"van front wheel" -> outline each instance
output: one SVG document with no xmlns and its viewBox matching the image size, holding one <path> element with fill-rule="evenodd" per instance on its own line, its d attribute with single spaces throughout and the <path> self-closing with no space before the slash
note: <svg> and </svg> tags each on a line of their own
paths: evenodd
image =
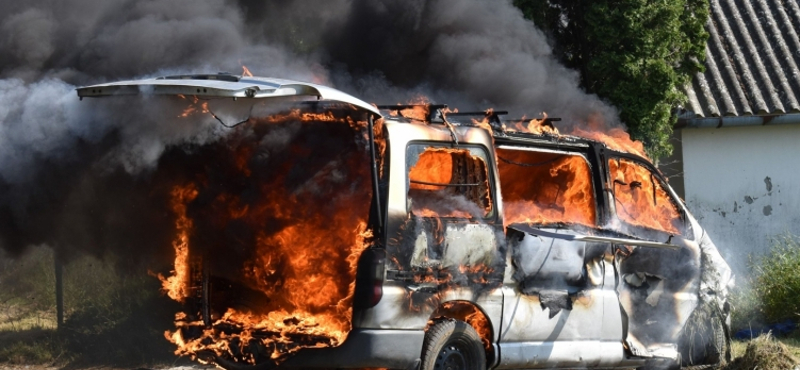
<svg viewBox="0 0 800 370">
<path fill-rule="evenodd" d="M 454 320 L 442 320 L 437 322 L 428 329 L 423 345 L 421 370 L 486 370 L 486 355 L 480 337 L 472 326 L 462 321 Z"/>
</svg>

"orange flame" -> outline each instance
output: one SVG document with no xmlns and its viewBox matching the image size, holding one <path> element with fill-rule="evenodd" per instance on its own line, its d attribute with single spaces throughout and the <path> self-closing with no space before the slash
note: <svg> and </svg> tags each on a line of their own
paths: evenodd
<svg viewBox="0 0 800 370">
<path fill-rule="evenodd" d="M 487 351 L 491 350 L 492 333 L 490 324 L 486 316 L 473 305 L 465 302 L 457 301 L 450 301 L 442 304 L 441 310 L 448 312 L 453 318 L 464 321 L 475 329 L 477 333 L 481 338 L 482 343 Z M 434 313 L 434 317 L 437 317 L 436 313 Z"/>
<path fill-rule="evenodd" d="M 246 66 L 242 65 L 242 70 L 243 68 L 242 75 L 244 77 L 253 77 L 253 75 L 249 69 Z"/>
<path fill-rule="evenodd" d="M 292 141 L 282 150 L 265 156 L 261 137 L 274 125 L 297 130 L 295 123 L 299 121 L 308 127 L 335 127 L 321 133 L 347 135 L 359 141 L 366 123 L 328 111 L 321 113 L 293 110 L 286 113 L 252 121 L 248 132 L 232 133 L 213 155 L 223 174 L 211 182 L 202 177 L 187 185 L 176 186 L 172 193 L 172 208 L 177 217 L 174 247 L 176 255 L 174 275 L 162 279 L 165 290 L 171 298 L 184 303 L 198 291 L 190 258 L 201 257 L 213 265 L 210 278 L 227 280 L 210 285 L 216 291 L 211 296 L 209 318 L 203 312 L 189 311 L 176 315 L 176 330 L 164 333 L 166 338 L 177 345 L 176 354 L 196 357 L 204 353 L 248 363 L 256 363 L 258 354 L 247 350 L 255 342 L 268 351 L 270 359 L 278 361 L 303 348 L 336 346 L 344 340 L 351 327 L 352 304 L 357 259 L 369 245 L 372 235 L 366 226 L 370 195 L 368 158 L 360 143 L 340 144 L 339 140 L 331 140 L 336 147 L 331 156 L 320 156 L 311 130 L 297 136 L 301 142 Z M 243 260 L 233 260 L 214 253 L 243 255 Z M 239 233 L 216 241 L 218 235 L 229 235 L 235 225 Z M 298 165 L 298 158 L 309 158 L 306 165 Z M 319 197 L 327 199 L 329 204 L 321 206 Z M 226 289 L 236 289 L 226 299 Z M 203 206 L 193 206 L 196 200 L 202 201 Z M 240 191 L 239 184 L 251 185 Z M 216 260 L 220 258 L 226 262 L 220 266 Z"/>
<path fill-rule="evenodd" d="M 189 238 L 193 225 L 192 220 L 187 217 L 186 212 L 186 203 L 194 199 L 198 193 L 196 188 L 191 184 L 186 186 L 174 188 L 172 192 L 172 209 L 177 217 L 175 224 L 177 232 L 176 238 L 173 242 L 173 247 L 176 253 L 172 275 L 166 278 L 159 274 L 158 276 L 162 283 L 162 288 L 171 299 L 181 302 L 191 294 L 188 287 L 189 281 Z"/>
<path fill-rule="evenodd" d="M 582 156 L 543 152 L 536 152 L 502 149 L 497 149 L 498 168 L 504 205 L 504 222 L 506 226 L 515 223 L 535 223 L 539 224 L 560 223 L 573 223 L 591 226 L 596 224 L 595 198 L 591 179 L 591 170 L 588 163 Z"/>
<path fill-rule="evenodd" d="M 607 127 L 600 114 L 593 114 L 584 123 L 567 128 L 566 134 L 585 138 L 597 141 L 603 143 L 611 149 L 617 151 L 632 153 L 649 159 L 641 142 L 632 140 L 630 136 L 624 129 L 617 127 Z M 543 118 L 526 121 L 525 119 L 515 122 L 506 130 L 514 131 L 541 135 L 545 134 L 558 136 L 562 133 L 551 123 L 547 121 L 548 116 L 546 112 L 543 112 Z M 483 123 L 478 126 L 480 126 L 490 131 L 492 131 L 485 119 L 481 122 L 474 121 L 474 123 Z"/>
<path fill-rule="evenodd" d="M 495 133 L 489 121 L 489 117 L 493 114 L 494 110 L 491 108 L 485 111 L 485 116 L 481 120 L 473 119 L 471 120 L 473 125 L 474 125 L 488 131 L 491 134 Z M 454 109 L 452 112 L 450 109 L 446 109 L 444 114 L 454 112 L 452 113 L 457 113 L 459 109 Z"/>
<path fill-rule="evenodd" d="M 610 128 L 606 126 L 599 114 L 596 114 L 589 117 L 586 123 L 585 127 L 575 126 L 569 134 L 595 140 L 603 143 L 613 150 L 631 153 L 649 159 L 641 142 L 632 140 L 629 134 L 621 128 Z"/>
<path fill-rule="evenodd" d="M 680 215 L 668 194 L 646 168 L 626 159 L 611 159 L 608 164 L 611 180 L 616 201 L 616 213 L 621 220 L 633 225 L 646 227 L 669 232 L 675 234 L 679 234 Z"/>
<path fill-rule="evenodd" d="M 559 135 L 559 130 L 554 126 L 550 123 L 546 123 L 548 116 L 546 112 L 542 112 L 543 118 L 539 119 L 532 119 L 528 121 L 524 119 L 519 121 L 514 122 L 513 127 L 510 128 L 511 130 L 521 132 L 526 132 L 538 135 L 546 134 L 555 135 Z"/>
<path fill-rule="evenodd" d="M 389 108 L 389 115 L 393 117 L 401 117 L 413 120 L 424 122 L 428 121 L 431 113 L 429 107 L 431 103 L 430 99 L 422 95 L 418 95 L 404 104 L 398 103 L 398 105 L 414 105 L 407 108 L 393 110 Z M 441 111 L 444 113 L 454 112 L 446 108 Z"/>
<path fill-rule="evenodd" d="M 488 184 L 488 170 L 485 162 L 479 157 L 473 156 L 468 150 L 462 149 L 436 148 L 426 148 L 409 172 L 409 191 L 408 195 L 411 200 L 412 214 L 422 217 L 454 217 L 463 218 L 482 217 L 490 212 L 492 208 Z M 464 206 L 458 206 L 462 199 L 469 204 L 475 205 L 473 213 L 464 210 Z"/>
</svg>

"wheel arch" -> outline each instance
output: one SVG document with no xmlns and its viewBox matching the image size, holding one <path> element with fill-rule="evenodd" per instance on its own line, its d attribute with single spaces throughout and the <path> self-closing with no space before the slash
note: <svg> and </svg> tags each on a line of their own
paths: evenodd
<svg viewBox="0 0 800 370">
<path fill-rule="evenodd" d="M 438 305 L 429 318 L 426 330 L 436 322 L 445 319 L 451 319 L 463 321 L 473 327 L 481 339 L 484 349 L 486 353 L 487 365 L 491 365 L 495 363 L 497 359 L 497 352 L 494 337 L 495 330 L 490 319 L 482 308 L 476 303 L 464 300 L 454 300 L 443 302 Z"/>
</svg>

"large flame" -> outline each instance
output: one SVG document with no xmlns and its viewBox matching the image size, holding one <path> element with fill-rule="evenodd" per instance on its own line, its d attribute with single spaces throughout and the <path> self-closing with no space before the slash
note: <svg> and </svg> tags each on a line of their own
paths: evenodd
<svg viewBox="0 0 800 370">
<path fill-rule="evenodd" d="M 570 223 L 592 226 L 596 224 L 595 198 L 591 178 L 591 170 L 586 159 L 579 155 L 502 149 L 497 149 L 498 167 L 504 205 L 504 223 L 507 225 L 515 223 L 533 223 L 537 224 Z"/>
<path fill-rule="evenodd" d="M 671 233 L 678 234 L 681 221 L 680 215 L 674 203 L 656 178 L 644 167 L 626 159 L 611 159 L 608 163 L 611 184 L 616 202 L 616 213 L 621 220 L 633 225 L 646 227 Z"/>
<path fill-rule="evenodd" d="M 603 143 L 613 150 L 631 153 L 649 159 L 646 153 L 642 142 L 632 140 L 629 134 L 623 128 L 617 127 L 607 127 L 602 118 L 598 113 L 589 117 L 585 124 L 576 126 L 572 128 L 569 134 L 595 140 Z"/>
<path fill-rule="evenodd" d="M 408 196 L 411 202 L 411 211 L 414 215 L 424 217 L 436 217 L 481 218 L 491 212 L 492 206 L 488 183 L 488 167 L 482 158 L 472 155 L 469 150 L 429 147 L 422 152 L 409 171 L 409 192 Z"/>
<path fill-rule="evenodd" d="M 279 115 L 255 120 L 211 148 L 204 148 L 195 153 L 200 166 L 191 166 L 193 181 L 175 187 L 172 193 L 172 208 L 176 215 L 175 268 L 172 276 L 162 279 L 165 291 L 175 300 L 186 302 L 201 295 L 202 283 L 210 286 L 208 318 L 198 307 L 176 315 L 177 330 L 165 334 L 178 347 L 175 354 L 195 356 L 210 354 L 238 362 L 255 363 L 270 359 L 278 361 L 302 348 L 336 346 L 344 340 L 351 327 L 352 303 L 357 259 L 370 242 L 372 233 L 365 226 L 371 194 L 368 157 L 363 130 L 365 123 L 331 111 L 318 113 L 295 110 Z M 204 261 L 196 266 L 189 261 Z M 198 268 L 208 271 L 205 276 Z"/>
<path fill-rule="evenodd" d="M 194 185 L 173 188 L 172 195 L 172 202 L 171 207 L 176 216 L 176 220 L 175 225 L 177 232 L 176 238 L 173 242 L 173 246 L 176 256 L 174 262 L 174 269 L 171 276 L 167 278 L 158 275 L 162 282 L 162 288 L 171 299 L 181 302 L 186 298 L 190 296 L 190 292 L 188 288 L 189 282 L 190 267 L 189 254 L 189 238 L 192 228 L 192 221 L 186 215 L 186 204 L 192 200 L 197 196 L 197 191 Z"/>
</svg>

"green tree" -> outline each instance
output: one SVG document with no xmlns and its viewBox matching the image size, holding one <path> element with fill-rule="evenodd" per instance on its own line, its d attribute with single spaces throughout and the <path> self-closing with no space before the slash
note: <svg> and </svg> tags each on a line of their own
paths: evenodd
<svg viewBox="0 0 800 370">
<path fill-rule="evenodd" d="M 668 141 L 676 118 L 671 114 L 672 108 L 685 102 L 686 97 L 680 87 L 689 82 L 694 73 L 702 70 L 705 57 L 705 44 L 708 37 L 704 25 L 708 17 L 708 0 L 514 0 L 515 5 L 550 37 L 554 44 L 554 51 L 564 64 L 580 72 L 582 86 L 588 91 L 597 94 L 618 108 L 623 122 L 627 124 L 632 137 L 643 142 L 650 155 L 655 158 L 671 154 L 672 148 Z"/>
</svg>

